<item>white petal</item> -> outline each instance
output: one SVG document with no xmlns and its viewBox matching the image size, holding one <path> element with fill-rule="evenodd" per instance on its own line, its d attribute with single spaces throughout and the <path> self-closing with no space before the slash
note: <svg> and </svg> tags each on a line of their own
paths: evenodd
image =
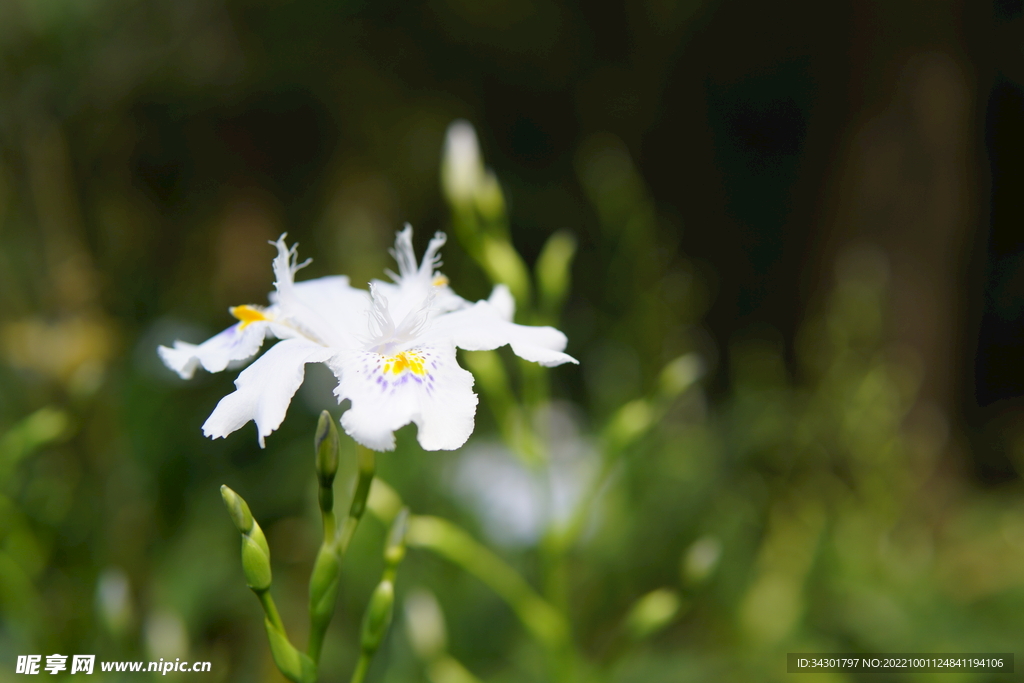
<svg viewBox="0 0 1024 683">
<path fill-rule="evenodd" d="M 225 437 L 251 420 L 255 420 L 258 430 L 260 446 L 264 447 L 264 437 L 278 428 L 283 420 L 290 401 L 303 380 L 305 363 L 326 361 L 332 354 L 331 350 L 303 339 L 288 339 L 275 344 L 261 357 L 241 373 L 235 381 L 236 391 L 223 398 L 203 426 L 204 434 L 211 438 Z"/>
<path fill-rule="evenodd" d="M 209 372 L 218 372 L 224 370 L 229 362 L 247 359 L 256 353 L 262 344 L 268 329 L 268 322 L 259 321 L 246 324 L 241 322 L 230 327 L 199 345 L 190 344 L 179 340 L 174 342 L 173 348 L 159 346 L 158 352 L 165 364 L 176 372 L 184 379 L 190 379 L 200 364 Z"/>
<path fill-rule="evenodd" d="M 550 367 L 567 363 L 579 363 L 574 358 L 562 352 L 567 342 L 566 336 L 556 328 L 545 326 L 528 326 L 515 324 L 506 319 L 504 314 L 508 312 L 507 306 L 500 301 L 498 307 L 488 301 L 480 301 L 469 308 L 437 316 L 421 337 L 426 340 L 449 338 L 460 348 L 467 350 L 492 350 L 509 343 L 515 354 L 526 360 Z"/>
<path fill-rule="evenodd" d="M 443 247 L 447 240 L 445 233 L 437 231 L 431 239 L 425 252 L 419 270 L 419 277 L 432 280 L 438 274 L 437 270 L 442 264 L 440 254 L 441 247 Z M 407 223 L 407 227 L 411 232 L 411 227 Z"/>
<path fill-rule="evenodd" d="M 503 284 L 498 284 L 493 289 L 488 301 L 492 305 L 499 316 L 505 321 L 512 322 L 514 318 L 515 308 L 515 301 L 508 286 Z"/>
<path fill-rule="evenodd" d="M 318 279 L 301 283 L 294 283 L 295 273 L 310 262 L 298 262 L 297 245 L 287 246 L 282 235 L 274 244 L 279 251 L 273 262 L 276 292 L 272 292 L 269 298 L 275 304 L 278 322 L 292 327 L 293 332 L 290 336 L 301 336 L 324 345 L 345 346 L 352 344 L 349 321 L 355 309 L 364 310 L 368 303 L 368 298 L 349 286 L 348 278 L 344 276 Z"/>
<path fill-rule="evenodd" d="M 427 298 L 431 298 L 431 316 L 465 308 L 472 304 L 459 296 L 446 284 L 434 285 L 430 280 L 425 281 L 413 278 L 395 284 L 374 279 L 370 284 L 388 299 L 391 313 L 395 321 L 400 321 L 421 307 Z"/>
<path fill-rule="evenodd" d="M 398 264 L 399 272 L 386 271 L 395 283 L 390 283 L 374 280 L 371 284 L 388 299 L 394 321 L 400 321 L 418 310 L 427 298 L 431 298 L 431 308 L 434 313 L 462 309 L 470 304 L 453 292 L 447 284 L 447 278 L 435 269 L 441 266 L 440 248 L 447 242 L 445 234 L 437 231 L 430 241 L 421 263 L 418 266 L 412 243 L 412 227 L 407 223 L 405 228 L 396 234 L 395 247 L 389 251 Z"/>
<path fill-rule="evenodd" d="M 288 290 L 285 303 L 278 292 L 272 292 L 269 299 L 277 305 L 279 317 L 307 337 L 332 347 L 351 348 L 358 343 L 359 335 L 364 332 L 366 311 L 370 308 L 370 296 L 366 291 L 350 287 L 348 276 L 332 276 L 295 283 Z"/>
<path fill-rule="evenodd" d="M 417 264 L 412 241 L 413 230 L 410 224 L 406 223 L 402 231 L 396 233 L 395 247 L 388 251 L 395 259 L 399 269 L 398 277 L 393 279 L 399 280 L 415 275 L 417 271 Z"/>
<path fill-rule="evenodd" d="M 422 345 L 405 351 L 404 366 L 395 366 L 395 358 L 365 351 L 339 356 L 332 361 L 332 368 L 341 379 L 335 391 L 340 400 L 351 399 L 352 407 L 342 416 L 341 423 L 347 433 L 360 443 L 375 450 L 392 450 L 395 446 L 394 431 L 411 422 L 417 424 L 419 444 L 426 450 L 453 450 L 463 445 L 473 431 L 477 397 L 472 390 L 474 376 L 457 365 L 454 346 L 448 344 Z"/>
</svg>

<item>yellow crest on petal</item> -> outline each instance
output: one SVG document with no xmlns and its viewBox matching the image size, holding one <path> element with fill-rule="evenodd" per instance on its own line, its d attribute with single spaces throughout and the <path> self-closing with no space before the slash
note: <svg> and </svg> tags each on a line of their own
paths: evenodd
<svg viewBox="0 0 1024 683">
<path fill-rule="evenodd" d="M 230 308 L 230 313 L 242 323 L 241 328 L 243 329 L 251 323 L 270 320 L 261 310 L 253 306 L 247 305 L 242 305 Z"/>
<path fill-rule="evenodd" d="M 389 372 L 395 375 L 399 375 L 408 370 L 414 374 L 420 376 L 424 376 L 427 374 L 424 364 L 424 359 L 417 351 L 404 351 L 392 356 L 386 356 L 383 360 L 383 372 L 386 376 Z"/>
</svg>

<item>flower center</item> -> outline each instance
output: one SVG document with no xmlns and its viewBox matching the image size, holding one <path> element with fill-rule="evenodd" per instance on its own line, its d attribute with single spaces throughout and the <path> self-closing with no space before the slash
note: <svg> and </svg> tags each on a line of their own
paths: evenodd
<svg viewBox="0 0 1024 683">
<path fill-rule="evenodd" d="M 255 307 L 247 305 L 243 305 L 230 308 L 230 313 L 242 323 L 240 329 L 243 329 L 251 323 L 256 322 L 269 320 L 269 318 L 261 311 Z"/>
<path fill-rule="evenodd" d="M 385 356 L 383 359 L 383 372 L 386 376 L 389 372 L 395 375 L 400 375 L 407 370 L 418 376 L 426 376 L 427 372 L 424 366 L 424 357 L 415 351 L 403 351 L 393 356 Z"/>
</svg>

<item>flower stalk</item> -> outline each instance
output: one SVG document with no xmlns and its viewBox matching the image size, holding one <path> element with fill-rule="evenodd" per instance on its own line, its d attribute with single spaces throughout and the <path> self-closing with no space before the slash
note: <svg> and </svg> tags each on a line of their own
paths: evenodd
<svg viewBox="0 0 1024 683">
<path fill-rule="evenodd" d="M 295 683 L 315 683 L 326 631 L 334 614 L 340 582 L 342 560 L 367 506 L 367 499 L 375 472 L 375 458 L 373 450 L 358 446 L 358 466 L 353 497 L 346 519 L 339 529 L 334 510 L 334 483 L 340 460 L 340 437 L 334 421 L 327 411 L 322 411 L 314 440 L 315 466 L 318 485 L 318 499 L 323 525 L 323 539 L 315 561 L 309 584 L 309 606 L 310 632 L 307 653 L 302 653 L 291 644 L 270 590 L 272 579 L 269 547 L 264 534 L 243 498 L 227 486 L 221 486 L 222 497 L 235 526 L 241 535 L 241 553 L 243 573 L 247 584 L 256 595 L 264 611 L 266 631 L 275 663 L 284 676 Z M 401 550 L 396 560 L 396 541 L 389 542 L 384 559 L 396 568 L 404 553 L 404 525 L 403 521 Z M 393 582 L 394 571 L 384 577 Z"/>
<path fill-rule="evenodd" d="M 339 530 L 335 517 L 333 484 L 340 458 L 340 440 L 336 425 L 328 412 L 322 411 L 314 443 L 316 455 L 316 469 L 319 488 L 318 497 L 324 529 L 323 541 L 314 564 L 309 587 L 310 638 L 307 651 L 313 662 L 319 662 L 325 634 L 334 613 L 340 581 L 342 563 L 344 556 L 366 508 L 366 502 L 375 472 L 375 451 L 358 445 L 358 469 L 353 496 L 347 516 Z"/>
<path fill-rule="evenodd" d="M 298 651 L 289 641 L 284 625 L 270 591 L 272 580 L 269 549 L 265 536 L 242 497 L 225 485 L 221 487 L 222 498 L 234 524 L 241 535 L 241 555 L 243 572 L 248 586 L 257 596 L 265 614 L 264 622 L 274 661 L 281 673 L 293 683 L 315 683 L 317 676 L 317 666 L 311 658 Z"/>
<path fill-rule="evenodd" d="M 318 499 L 323 527 L 323 540 L 315 561 L 309 584 L 309 599 L 310 633 L 307 651 L 312 661 L 319 662 L 324 636 L 334 613 L 341 572 L 341 558 L 338 551 L 337 532 L 334 510 L 334 494 L 333 485 L 340 458 L 340 440 L 334 421 L 326 410 L 320 416 L 314 443 L 316 472 L 318 484 Z"/>
<path fill-rule="evenodd" d="M 362 624 L 360 642 L 360 656 L 350 683 L 363 683 L 373 658 L 387 632 L 393 617 L 395 592 L 394 585 L 398 567 L 404 558 L 409 517 L 408 508 L 402 508 L 392 523 L 385 549 L 384 558 L 385 565 L 381 579 L 371 596 Z"/>
</svg>

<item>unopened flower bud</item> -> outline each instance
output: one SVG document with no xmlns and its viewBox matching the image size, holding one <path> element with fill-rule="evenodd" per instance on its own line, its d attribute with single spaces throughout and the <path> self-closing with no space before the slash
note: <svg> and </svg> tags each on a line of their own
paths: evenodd
<svg viewBox="0 0 1024 683">
<path fill-rule="evenodd" d="M 408 508 L 403 507 L 399 512 L 392 524 L 390 529 L 385 548 L 384 559 L 387 566 L 393 569 L 404 559 L 405 551 L 405 539 L 408 526 L 409 512 Z"/>
<path fill-rule="evenodd" d="M 555 310 L 560 307 L 569 289 L 572 260 L 575 254 L 576 246 L 576 240 L 572 235 L 564 231 L 558 231 L 552 235 L 545 244 L 537 261 L 535 268 L 539 292 L 542 303 L 549 312 Z"/>
<path fill-rule="evenodd" d="M 268 590 L 271 584 L 272 575 L 269 555 L 250 535 L 243 535 L 241 553 L 243 570 L 247 585 L 254 590 L 259 591 Z"/>
<path fill-rule="evenodd" d="M 463 203 L 472 200 L 478 189 L 485 173 L 475 130 L 468 121 L 460 119 L 449 125 L 446 136 L 442 161 L 442 182 L 445 193 L 453 203 Z"/>
<path fill-rule="evenodd" d="M 319 418 L 314 443 L 316 454 L 316 470 L 321 486 L 330 486 L 337 472 L 339 460 L 340 443 L 338 431 L 335 423 L 329 412 L 324 409 Z"/>
<path fill-rule="evenodd" d="M 482 263 L 489 277 L 495 284 L 506 284 L 519 305 L 524 306 L 530 302 L 530 277 L 525 265 L 518 253 L 507 239 L 485 236 L 483 240 Z"/>
<path fill-rule="evenodd" d="M 364 652 L 372 653 L 376 651 L 384 637 L 392 618 L 394 602 L 394 585 L 391 580 L 385 579 L 378 584 L 372 595 L 363 621 L 361 637 L 361 646 Z"/>
<path fill-rule="evenodd" d="M 274 661 L 280 671 L 287 679 L 296 683 L 315 683 L 317 679 L 317 665 L 306 655 L 298 651 L 288 640 L 285 634 L 278 630 L 269 619 L 265 619 L 265 626 Z"/>
<path fill-rule="evenodd" d="M 337 472 L 340 456 L 340 441 L 337 428 L 330 414 L 325 409 L 320 416 L 314 442 L 316 458 L 316 470 L 319 486 L 318 499 L 321 510 L 328 512 L 333 511 L 334 503 L 333 483 Z"/>
<path fill-rule="evenodd" d="M 243 534 L 248 534 L 254 525 L 254 520 L 250 510 L 244 499 L 226 485 L 221 485 L 221 491 L 222 497 L 231 518 L 238 531 Z"/>
<path fill-rule="evenodd" d="M 357 446 L 358 454 L 358 472 L 356 486 L 348 515 L 356 519 L 360 519 L 366 507 L 366 502 L 375 473 L 375 456 L 374 451 L 361 445 Z"/>
</svg>

